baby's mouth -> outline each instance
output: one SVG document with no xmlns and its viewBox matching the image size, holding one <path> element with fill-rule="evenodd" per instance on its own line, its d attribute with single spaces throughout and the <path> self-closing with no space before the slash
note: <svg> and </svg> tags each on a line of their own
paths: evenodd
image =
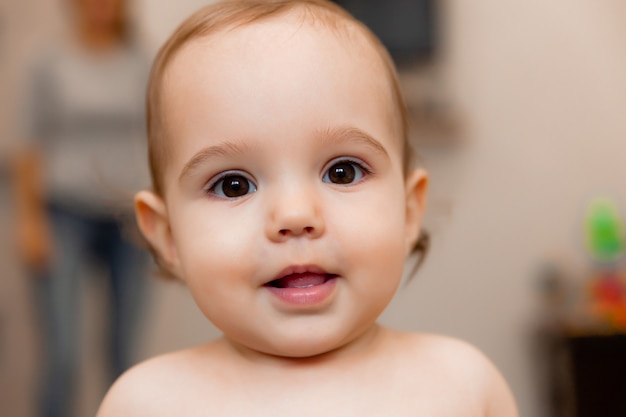
<svg viewBox="0 0 626 417">
<path fill-rule="evenodd" d="M 331 279 L 337 277 L 337 275 L 324 273 L 310 272 L 304 272 L 300 273 L 292 273 L 269 282 L 265 286 L 277 288 L 308 288 L 324 284 Z"/>
<path fill-rule="evenodd" d="M 340 275 L 329 273 L 324 269 L 312 264 L 310 265 L 293 265 L 284 269 L 271 280 L 265 283 L 263 287 L 267 289 L 275 298 L 281 307 L 293 308 L 306 310 L 311 308 L 315 310 L 324 306 L 327 301 L 331 300 L 336 288 L 336 282 Z"/>
</svg>

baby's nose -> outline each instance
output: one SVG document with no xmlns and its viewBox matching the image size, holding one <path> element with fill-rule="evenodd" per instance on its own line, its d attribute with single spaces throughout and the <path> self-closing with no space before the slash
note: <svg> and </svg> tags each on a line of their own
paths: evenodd
<svg viewBox="0 0 626 417">
<path fill-rule="evenodd" d="M 323 234 L 325 226 L 319 205 L 314 195 L 302 193 L 296 193 L 291 195 L 283 195 L 273 202 L 269 220 L 267 226 L 267 233 L 269 238 L 274 241 L 282 241 L 290 238 L 297 237 L 317 238 Z"/>
</svg>

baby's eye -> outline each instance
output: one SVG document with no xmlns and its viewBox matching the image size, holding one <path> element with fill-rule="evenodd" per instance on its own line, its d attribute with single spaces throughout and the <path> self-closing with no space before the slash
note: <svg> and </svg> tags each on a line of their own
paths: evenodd
<svg viewBox="0 0 626 417">
<path fill-rule="evenodd" d="M 234 173 L 225 175 L 218 179 L 208 190 L 208 192 L 223 198 L 235 198 L 243 196 L 256 191 L 256 185 L 250 180 L 244 176 L 239 174 Z"/>
<path fill-rule="evenodd" d="M 330 166 L 330 167 L 324 174 L 322 180 L 327 183 L 342 184 L 349 184 L 360 181 L 369 171 L 359 163 L 349 160 L 341 160 Z"/>
</svg>

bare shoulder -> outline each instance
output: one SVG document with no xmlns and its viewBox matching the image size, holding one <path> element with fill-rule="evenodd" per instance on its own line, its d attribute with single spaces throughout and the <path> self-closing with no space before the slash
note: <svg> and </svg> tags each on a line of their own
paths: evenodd
<svg viewBox="0 0 626 417">
<path fill-rule="evenodd" d="M 430 334 L 399 333 L 398 338 L 402 343 L 402 356 L 407 355 L 406 360 L 414 366 L 426 371 L 430 383 L 439 384 L 447 390 L 456 390 L 456 398 L 463 399 L 480 411 L 479 415 L 487 417 L 517 417 L 518 413 L 514 398 L 508 385 L 496 367 L 479 349 L 464 341 L 450 337 Z"/>
<path fill-rule="evenodd" d="M 400 333 L 399 338 L 405 345 L 407 354 L 419 354 L 419 359 L 427 359 L 432 363 L 436 363 L 445 370 L 457 369 L 462 374 L 478 372 L 478 373 L 489 372 L 493 365 L 482 352 L 472 345 L 462 340 L 447 336 L 423 333 Z"/>
<path fill-rule="evenodd" d="M 111 387 L 100 406 L 97 417 L 108 417 L 133 416 L 138 415 L 149 417 L 180 415 L 180 404 L 184 404 L 189 392 L 185 387 L 192 386 L 198 379 L 199 370 L 205 366 L 202 361 L 199 349 L 191 349 L 163 355 L 150 359 L 135 366 L 123 374 Z M 202 382 L 206 384 L 208 379 L 202 377 Z"/>
</svg>

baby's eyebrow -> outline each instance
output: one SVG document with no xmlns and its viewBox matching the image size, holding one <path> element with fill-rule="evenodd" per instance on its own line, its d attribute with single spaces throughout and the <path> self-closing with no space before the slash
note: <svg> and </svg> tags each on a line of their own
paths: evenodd
<svg viewBox="0 0 626 417">
<path fill-rule="evenodd" d="M 340 143 L 353 143 L 365 145 L 373 151 L 389 158 L 389 154 L 380 142 L 367 133 L 355 127 L 337 127 L 322 130 L 318 132 L 321 141 L 328 145 Z M 250 151 L 250 145 L 244 141 L 228 141 L 209 146 L 202 149 L 193 156 L 184 166 L 179 177 L 179 181 L 181 181 L 198 167 L 204 164 L 209 160 L 217 157 L 234 156 L 243 154 Z"/>
<path fill-rule="evenodd" d="M 370 148 L 375 152 L 389 158 L 389 155 L 387 151 L 381 143 L 373 137 L 361 129 L 354 127 L 337 127 L 323 130 L 320 133 L 321 140 L 328 143 L 328 145 L 340 143 L 355 143 L 364 145 Z"/>
<path fill-rule="evenodd" d="M 181 181 L 198 166 L 202 165 L 212 158 L 239 155 L 243 154 L 249 150 L 249 146 L 243 141 L 229 141 L 206 147 L 197 152 L 184 166 L 179 177 L 179 181 Z"/>
</svg>

